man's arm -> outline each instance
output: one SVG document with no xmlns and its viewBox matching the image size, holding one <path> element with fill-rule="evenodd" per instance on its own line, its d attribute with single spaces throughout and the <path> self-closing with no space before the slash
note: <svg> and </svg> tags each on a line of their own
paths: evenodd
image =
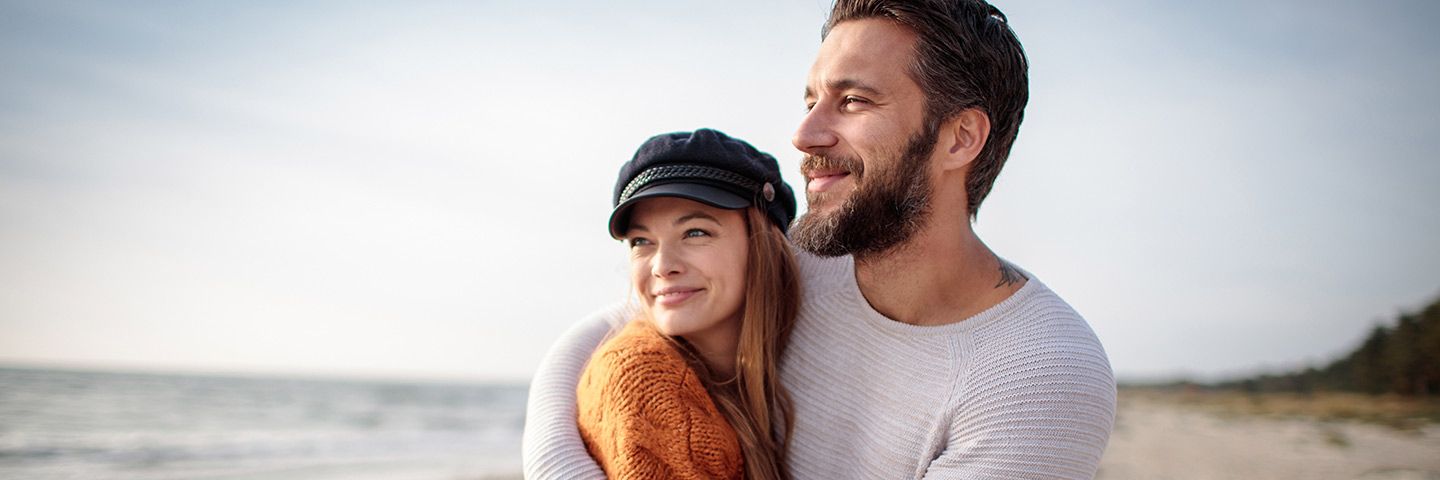
<svg viewBox="0 0 1440 480">
<path fill-rule="evenodd" d="M 576 386 L 590 356 L 610 332 L 628 319 L 631 311 L 623 305 L 616 305 L 598 312 L 580 321 L 555 342 L 542 361 L 530 385 L 523 439 L 522 455 L 525 478 L 532 480 L 557 479 L 605 479 L 604 473 L 589 455 L 580 437 L 577 425 Z"/>
</svg>

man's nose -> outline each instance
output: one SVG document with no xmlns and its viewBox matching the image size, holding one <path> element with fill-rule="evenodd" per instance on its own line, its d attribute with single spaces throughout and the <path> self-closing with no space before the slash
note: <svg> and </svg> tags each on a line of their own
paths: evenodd
<svg viewBox="0 0 1440 480">
<path fill-rule="evenodd" d="M 832 147 L 837 143 L 838 137 L 833 130 L 834 113 L 829 111 L 818 104 L 806 113 L 792 138 L 792 144 L 799 150 L 807 154 L 819 154 L 825 149 Z"/>
</svg>

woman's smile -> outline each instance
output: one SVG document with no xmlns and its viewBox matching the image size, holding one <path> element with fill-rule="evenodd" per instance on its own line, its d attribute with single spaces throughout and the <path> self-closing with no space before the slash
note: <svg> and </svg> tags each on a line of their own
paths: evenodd
<svg viewBox="0 0 1440 480">
<path fill-rule="evenodd" d="M 668 287 L 659 291 L 654 294 L 656 305 L 667 307 L 676 307 L 697 296 L 706 291 L 702 288 L 680 287 Z"/>
</svg>

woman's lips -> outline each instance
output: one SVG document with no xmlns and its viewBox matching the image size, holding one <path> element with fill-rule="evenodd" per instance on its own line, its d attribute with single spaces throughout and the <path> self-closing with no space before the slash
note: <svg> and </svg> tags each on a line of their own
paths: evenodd
<svg viewBox="0 0 1440 480">
<path fill-rule="evenodd" d="M 659 305 L 669 307 L 681 304 L 702 292 L 704 289 L 696 288 L 668 288 L 658 292 L 655 296 L 655 303 Z"/>
</svg>

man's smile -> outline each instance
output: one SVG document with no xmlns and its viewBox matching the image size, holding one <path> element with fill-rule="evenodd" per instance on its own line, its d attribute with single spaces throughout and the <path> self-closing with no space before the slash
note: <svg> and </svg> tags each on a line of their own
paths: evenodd
<svg viewBox="0 0 1440 480">
<path fill-rule="evenodd" d="M 807 182 L 806 188 L 808 192 L 823 192 L 831 188 L 832 185 L 845 179 L 850 177 L 850 172 L 842 169 L 819 169 L 806 172 L 805 175 Z"/>
</svg>

